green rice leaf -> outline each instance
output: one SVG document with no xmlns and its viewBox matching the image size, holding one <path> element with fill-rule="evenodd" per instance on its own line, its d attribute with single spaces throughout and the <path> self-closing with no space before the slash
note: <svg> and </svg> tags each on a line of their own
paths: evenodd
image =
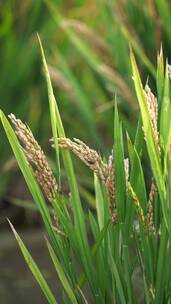
<svg viewBox="0 0 171 304">
<path fill-rule="evenodd" d="M 80 253 L 81 260 L 84 267 L 90 283 L 93 289 L 94 287 L 94 283 L 92 273 L 91 257 L 90 250 L 87 237 L 86 229 L 84 219 L 84 215 L 83 210 L 81 204 L 76 178 L 73 167 L 72 162 L 69 151 L 62 149 L 62 155 L 64 164 L 70 188 L 73 207 L 74 218 L 75 224 L 75 228 L 77 239 L 79 245 Z M 42 57 L 45 73 L 46 80 L 49 94 L 49 103 L 53 105 L 50 106 L 54 109 L 56 117 L 54 121 L 60 138 L 66 137 L 58 107 L 55 99 L 51 82 L 47 64 L 45 56 L 42 47 Z"/>
<path fill-rule="evenodd" d="M 38 283 L 44 294 L 50 304 L 57 304 L 57 301 L 54 296 L 47 283 L 39 269 L 37 265 L 30 254 L 23 242 L 14 228 L 10 221 L 8 221 L 14 234 L 18 244 L 26 262 L 32 273 Z"/>
<path fill-rule="evenodd" d="M 120 219 L 123 223 L 125 216 L 125 200 L 126 186 L 125 176 L 124 155 L 123 144 L 122 131 L 122 127 L 119 118 L 117 106 L 115 103 L 115 109 L 114 130 L 114 165 L 115 183 L 116 203 Z"/>
<path fill-rule="evenodd" d="M 73 286 L 72 288 L 65 273 L 54 251 L 52 247 L 48 241 L 47 239 L 47 246 L 52 260 L 57 273 L 62 284 L 72 304 L 78 304 L 77 300 L 73 291 Z"/>
<path fill-rule="evenodd" d="M 39 35 L 37 34 L 38 39 L 40 47 L 43 63 L 44 68 L 45 72 L 45 77 L 46 75 L 48 93 L 49 103 L 50 114 L 52 131 L 54 143 L 56 154 L 57 171 L 59 179 L 59 185 L 60 183 L 60 173 L 61 175 L 60 168 L 60 162 L 59 153 L 58 140 L 58 136 L 57 119 L 57 115 L 56 117 L 57 110 L 56 101 L 54 96 L 50 78 L 47 65 L 46 62 L 44 53 L 41 41 Z"/>
<path fill-rule="evenodd" d="M 107 233 L 108 229 L 110 225 L 110 220 L 108 220 L 105 224 L 103 228 L 100 232 L 94 245 L 93 246 L 92 251 L 91 249 L 91 254 L 93 260 L 95 258 L 99 248 L 100 248 L 101 245 L 103 240 L 105 237 Z M 78 285 L 81 289 L 86 281 L 86 275 L 85 273 L 81 273 L 83 274 L 81 275 L 77 285 Z"/>
<path fill-rule="evenodd" d="M 166 62 L 166 68 L 164 84 L 164 91 L 162 100 L 161 104 L 160 123 L 160 140 L 161 146 L 165 152 L 165 158 L 167 154 L 168 142 L 170 142 L 170 138 L 171 120 L 170 121 L 171 113 L 171 107 L 169 95 L 169 86 L 168 69 L 168 65 Z"/>
<path fill-rule="evenodd" d="M 98 178 L 95 174 L 94 176 L 95 193 L 96 202 L 96 206 L 98 222 L 100 230 L 103 228 L 104 224 L 104 202 L 101 186 Z"/>
<path fill-rule="evenodd" d="M 130 262 L 128 246 L 127 245 L 123 245 L 123 256 L 125 272 L 125 275 L 127 287 L 128 299 L 129 303 L 135 303 L 133 293 L 133 289 L 131 275 L 131 271 Z"/>
<path fill-rule="evenodd" d="M 157 58 L 158 60 L 157 70 L 156 81 L 157 90 L 158 100 L 159 105 L 161 105 L 162 97 L 163 97 L 164 81 L 164 63 L 163 54 L 162 45 L 161 48 L 160 53 L 159 53 Z"/>
<path fill-rule="evenodd" d="M 146 137 L 146 143 L 149 157 L 152 169 L 157 185 L 158 188 L 161 201 L 163 214 L 167 228 L 171 234 L 171 224 L 170 219 L 167 208 L 166 201 L 166 194 L 165 183 L 163 178 L 161 162 L 159 153 L 157 145 L 155 141 L 155 138 L 150 119 L 144 94 L 142 85 L 135 58 L 132 52 L 131 53 L 131 60 L 133 72 L 133 76 L 135 87 L 136 92 L 140 108 L 143 125 L 144 132 Z"/>
<path fill-rule="evenodd" d="M 119 272 L 117 266 L 117 265 L 114 260 L 113 256 L 111 252 L 111 250 L 109 250 L 109 257 L 110 263 L 112 274 L 116 282 L 117 291 L 119 295 L 120 301 L 122 304 L 126 304 L 127 302 L 126 300 L 124 291 L 123 286 L 121 281 Z"/>
</svg>

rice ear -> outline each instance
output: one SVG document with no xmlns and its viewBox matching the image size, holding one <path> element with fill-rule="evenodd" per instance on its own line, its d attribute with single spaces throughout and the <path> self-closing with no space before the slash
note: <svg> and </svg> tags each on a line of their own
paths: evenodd
<svg viewBox="0 0 171 304">
<path fill-rule="evenodd" d="M 38 143 L 35 139 L 31 131 L 20 119 L 16 119 L 15 115 L 10 113 L 9 117 L 15 128 L 15 132 L 18 137 L 23 145 L 24 147 L 24 151 L 30 166 L 32 167 L 33 171 L 34 174 L 38 182 L 41 186 L 48 200 L 51 202 L 56 198 L 57 192 L 58 187 L 55 178 L 44 153 Z"/>
</svg>

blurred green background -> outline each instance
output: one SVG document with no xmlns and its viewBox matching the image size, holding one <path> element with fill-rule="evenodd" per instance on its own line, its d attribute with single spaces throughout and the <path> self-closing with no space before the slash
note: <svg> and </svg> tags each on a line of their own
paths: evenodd
<svg viewBox="0 0 171 304">
<path fill-rule="evenodd" d="M 46 84 L 44 80 L 40 52 L 36 32 L 40 35 L 47 59 L 56 97 L 64 124 L 67 136 L 80 138 L 90 146 L 95 148 L 107 157 L 112 146 L 113 130 L 113 107 L 116 97 L 124 127 L 128 132 L 130 137 L 133 138 L 138 116 L 138 107 L 133 86 L 129 55 L 129 49 L 132 48 L 136 56 L 144 83 L 149 79 L 150 85 L 155 93 L 155 72 L 158 52 L 162 43 L 165 56 L 170 57 L 171 40 L 169 30 L 171 18 L 171 2 L 166 0 L 148 0 L 144 1 L 128 0 L 110 0 L 86 1 L 81 0 L 69 1 L 42 0 L 30 1 L 7 0 L 0 3 L 0 106 L 6 114 L 13 113 L 28 124 L 53 164 L 54 153 L 50 146 L 49 142 L 51 131 L 49 116 Z M 29 199 L 21 176 L 14 160 L 8 143 L 1 127 L 0 154 L 0 207 L 7 216 L 6 208 L 11 206 L 14 197 L 24 200 Z M 91 195 L 92 181 L 87 169 L 78 161 L 74 159 L 82 196 L 91 202 Z"/>
<path fill-rule="evenodd" d="M 129 48 L 132 48 L 136 56 L 144 83 L 149 79 L 150 85 L 155 93 L 155 75 L 157 55 L 162 43 L 165 56 L 170 60 L 171 42 L 170 28 L 171 20 L 171 2 L 167 0 L 93 0 L 57 1 L 27 0 L 23 1 L 15 0 L 0 1 L 0 107 L 6 114 L 13 113 L 27 123 L 50 159 L 53 167 L 53 152 L 48 141 L 51 135 L 46 85 L 43 75 L 40 52 L 36 32 L 40 34 L 48 63 L 54 89 L 67 135 L 69 137 L 78 137 L 105 155 L 109 153 L 112 146 L 113 126 L 113 106 L 116 95 L 123 126 L 128 130 L 130 137 L 134 138 L 134 132 L 138 117 L 138 107 L 133 86 L 129 55 Z M 39 222 L 35 215 L 15 206 L 13 203 L 25 206 L 30 198 L 2 129 L 0 128 L 0 227 L 4 225 L 6 215 L 15 220 L 16 224 L 25 226 L 25 222 L 31 223 L 31 228 Z M 81 195 L 91 203 L 91 177 L 86 168 L 79 162 L 75 160 L 76 171 L 79 179 Z M 18 198 L 22 201 L 14 202 L 14 198 Z"/>
</svg>

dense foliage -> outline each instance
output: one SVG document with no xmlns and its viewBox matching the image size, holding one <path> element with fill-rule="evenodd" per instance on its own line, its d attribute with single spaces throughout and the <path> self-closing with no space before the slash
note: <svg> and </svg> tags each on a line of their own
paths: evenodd
<svg viewBox="0 0 171 304">
<path fill-rule="evenodd" d="M 170 118 L 171 114 L 170 89 L 171 67 L 165 61 L 160 43 L 163 39 L 164 50 L 168 54 L 171 40 L 169 36 L 170 4 L 166 1 L 145 1 L 141 3 L 132 0 L 127 2 L 123 1 L 99 1 L 98 6 L 85 1 L 77 1 L 73 9 L 61 2 L 47 1 L 29 1 L 21 7 L 30 23 L 20 28 L 20 18 L 14 18 L 10 0 L 3 8 L 2 18 L 4 26 L 1 31 L 1 37 L 7 41 L 1 51 L 7 58 L 3 57 L 3 67 L 1 90 L 3 97 L 0 118 L 6 135 L 42 220 L 46 234 L 47 247 L 62 287 L 60 295 L 55 295 L 12 224 L 9 222 L 26 261 L 49 303 L 147 303 L 171 303 L 171 275 L 170 260 L 171 212 L 170 208 L 171 196 L 171 127 Z M 47 94 L 41 76 L 41 58 L 34 30 L 39 31 L 50 58 L 48 67 L 39 37 L 38 36 L 47 86 L 49 105 L 45 102 Z M 51 151 L 52 170 L 44 153 L 33 134 Z M 9 150 L 4 138 L 1 142 L 1 149 Z M 26 118 L 30 128 L 15 116 Z M 51 82 L 58 90 L 56 102 Z M 3 111 L 15 113 L 9 115 L 12 126 Z M 7 153 L 3 153 L 1 161 L 7 160 Z M 141 72 L 140 74 L 134 55 L 135 54 Z M 156 48 L 161 50 L 156 57 Z M 16 104 L 10 104 L 14 97 Z M 33 78 L 32 67 L 36 71 Z M 5 191 L 3 183 L 1 193 Z M 25 28 L 29 34 L 24 35 Z M 8 81 L 8 73 L 12 75 Z M 26 98 L 28 91 L 31 96 Z M 1 176 L 5 174 L 1 169 Z M 7 91 L 6 82 L 9 87 Z"/>
</svg>

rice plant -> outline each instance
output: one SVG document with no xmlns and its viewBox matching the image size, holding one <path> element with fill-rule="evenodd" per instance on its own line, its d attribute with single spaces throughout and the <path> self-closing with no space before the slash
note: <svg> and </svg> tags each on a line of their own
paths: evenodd
<svg viewBox="0 0 171 304">
<path fill-rule="evenodd" d="M 55 156 L 58 176 L 54 176 L 45 155 L 28 126 L 11 114 L 9 116 L 12 126 L 3 112 L 0 112 L 0 118 L 16 159 L 42 218 L 47 239 L 46 240 L 48 250 L 62 287 L 61 291 L 62 303 L 171 303 L 171 267 L 170 263 L 171 211 L 170 207 L 171 179 L 171 132 L 170 117 L 171 113 L 170 94 L 170 65 L 164 63 L 162 49 L 158 55 L 158 63 L 156 77 L 156 85 L 157 97 L 153 94 L 149 83 L 142 84 L 140 76 L 134 55 L 130 52 L 133 80 L 140 110 L 140 114 L 135 137 L 132 141 L 127 130 L 123 129 L 117 105 L 117 97 L 114 104 L 113 127 L 113 143 L 109 156 L 101 154 L 79 139 L 69 139 L 66 135 L 55 98 L 43 49 L 40 41 L 40 46 L 48 92 L 52 138 L 50 142 Z M 78 162 L 83 162 L 90 170 L 94 177 L 94 205 L 83 209 L 77 179 L 77 173 L 73 168 L 72 157 L 76 157 Z M 25 259 L 28 265 L 49 303 L 59 303 L 60 301 L 50 288 L 47 281 L 12 224 L 10 224 Z M 65 170 L 69 188 L 69 194 L 62 192 L 61 170 Z"/>
<path fill-rule="evenodd" d="M 150 75 L 151 88 L 154 89 L 156 70 L 156 51 L 160 46 L 162 40 L 165 52 L 169 56 L 171 47 L 169 26 L 170 22 L 170 2 L 166 0 L 125 1 L 121 0 L 111 1 L 104 0 L 90 1 L 76 0 L 71 2 L 47 0 L 43 1 L 26 0 L 22 3 L 17 0 L 12 1 L 7 0 L 0 3 L 0 16 L 1 22 L 0 37 L 1 45 L 0 54 L 1 62 L 0 85 L 1 107 L 8 111 L 15 111 L 15 114 L 27 120 L 37 138 L 41 141 L 43 146 L 49 136 L 47 103 L 45 101 L 46 95 L 40 71 L 41 67 L 39 54 L 35 41 L 35 31 L 40 33 L 46 47 L 49 65 L 49 70 L 54 88 L 62 102 L 62 118 L 69 137 L 75 136 L 81 138 L 104 153 L 112 144 L 110 133 L 113 124 L 111 112 L 115 95 L 117 91 L 117 102 L 121 110 L 120 115 L 122 119 L 123 126 L 127 129 L 132 141 L 135 135 L 137 114 L 137 105 L 132 82 L 130 77 L 131 71 L 128 48 L 131 45 L 137 57 L 143 81 Z M 0 185 L 0 195 L 6 195 L 8 188 L 7 177 L 12 177 L 12 173 L 6 172 L 4 163 L 8 162 L 10 155 L 8 149 L 3 146 L 3 154 L 0 160 L 2 168 L 0 175 L 2 181 Z M 82 176 L 84 182 L 81 186 L 88 183 L 92 188 L 85 170 Z M 84 127 L 78 129 L 77 121 Z M 32 109 L 36 107 L 36 112 Z"/>
</svg>

